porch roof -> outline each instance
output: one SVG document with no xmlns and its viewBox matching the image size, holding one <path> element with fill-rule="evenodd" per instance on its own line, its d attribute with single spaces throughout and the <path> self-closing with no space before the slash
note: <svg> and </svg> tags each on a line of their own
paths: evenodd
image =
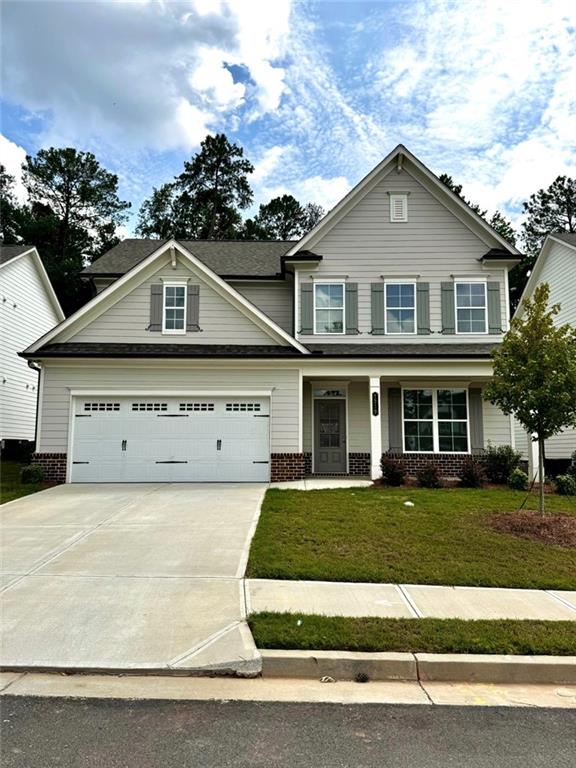
<svg viewBox="0 0 576 768">
<path fill-rule="evenodd" d="M 356 358 L 433 358 L 441 357 L 448 358 L 490 358 L 493 350 L 497 347 L 497 343 L 430 343 L 426 344 L 410 343 L 390 343 L 370 344 L 348 343 L 306 344 L 307 348 L 314 354 L 322 355 L 323 357 Z"/>
</svg>

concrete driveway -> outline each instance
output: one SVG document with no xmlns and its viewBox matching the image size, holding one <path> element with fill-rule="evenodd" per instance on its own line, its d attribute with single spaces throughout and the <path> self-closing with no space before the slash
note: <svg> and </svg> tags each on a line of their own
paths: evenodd
<svg viewBox="0 0 576 768">
<path fill-rule="evenodd" d="M 250 675 L 258 672 L 260 660 L 247 626 L 242 575 L 266 486 L 261 484 L 108 484 L 100 485 L 64 485 L 0 506 L 2 537 L 0 616 L 1 620 L 1 663 L 4 668 L 26 667 L 80 669 L 180 671 L 184 673 L 215 671 Z"/>
</svg>

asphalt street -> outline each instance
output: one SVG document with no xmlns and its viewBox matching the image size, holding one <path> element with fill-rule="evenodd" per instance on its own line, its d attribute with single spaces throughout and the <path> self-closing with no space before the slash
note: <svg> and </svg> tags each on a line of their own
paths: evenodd
<svg viewBox="0 0 576 768">
<path fill-rule="evenodd" d="M 326 768 L 517 768 L 573 768 L 576 761 L 576 710 L 512 708 L 260 703 L 256 702 L 179 702 L 7 697 L 2 698 L 2 768 L 219 768 L 301 767 Z"/>
</svg>

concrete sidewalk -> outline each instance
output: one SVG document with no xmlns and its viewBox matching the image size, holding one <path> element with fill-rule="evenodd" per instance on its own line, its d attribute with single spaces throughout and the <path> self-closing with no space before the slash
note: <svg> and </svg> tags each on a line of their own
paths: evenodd
<svg viewBox="0 0 576 768">
<path fill-rule="evenodd" d="M 501 619 L 568 620 L 576 620 L 576 591 L 546 591 L 540 590 L 388 584 L 269 580 L 252 579 L 246 581 L 247 613 L 266 611 L 353 617 L 421 618 Z"/>
</svg>

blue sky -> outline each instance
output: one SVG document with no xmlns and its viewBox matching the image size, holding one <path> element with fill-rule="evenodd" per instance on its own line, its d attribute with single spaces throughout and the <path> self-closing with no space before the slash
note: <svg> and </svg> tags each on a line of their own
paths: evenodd
<svg viewBox="0 0 576 768">
<path fill-rule="evenodd" d="M 223 131 L 242 145 L 256 169 L 252 179 L 256 204 L 286 191 L 329 208 L 400 141 L 437 173 L 448 172 L 463 185 L 467 196 L 492 211 L 498 208 L 519 222 L 521 201 L 560 174 L 576 175 L 576 4 L 571 0 L 412 0 L 381 2 L 298 2 L 294 0 L 261 0 L 101 1 L 5 0 L 2 5 L 3 114 L 0 159 L 15 175 L 25 155 L 46 146 L 71 146 L 95 152 L 102 165 L 119 175 L 121 196 L 132 201 L 134 214 L 153 188 L 172 178 L 208 132 Z"/>
</svg>

